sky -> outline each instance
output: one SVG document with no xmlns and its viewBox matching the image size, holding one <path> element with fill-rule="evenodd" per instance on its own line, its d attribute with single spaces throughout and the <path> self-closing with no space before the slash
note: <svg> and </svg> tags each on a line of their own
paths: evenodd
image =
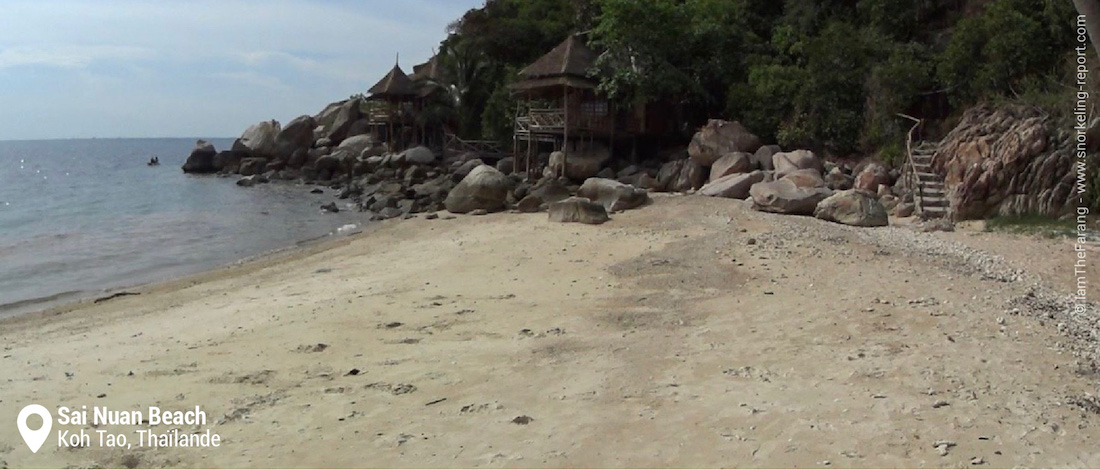
<svg viewBox="0 0 1100 470">
<path fill-rule="evenodd" d="M 393 66 L 397 53 L 407 74 L 413 66 L 427 60 L 446 34 L 446 26 L 470 9 L 480 7 L 485 0 L 206 0 L 185 1 L 163 0 L 0 0 L 0 140 L 75 138 L 158 137 L 236 137 L 255 122 L 272 119 L 285 123 L 302 114 L 317 114 L 326 104 L 365 92 Z"/>
</svg>

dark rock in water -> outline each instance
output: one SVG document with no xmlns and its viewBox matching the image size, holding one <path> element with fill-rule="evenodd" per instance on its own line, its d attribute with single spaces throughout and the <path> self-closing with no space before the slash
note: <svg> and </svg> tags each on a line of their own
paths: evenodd
<svg viewBox="0 0 1100 470">
<path fill-rule="evenodd" d="M 336 203 L 331 201 L 330 203 L 323 205 L 320 207 L 323 212 L 336 213 L 340 211 Z"/>
<path fill-rule="evenodd" d="M 648 202 L 648 194 L 646 190 L 637 188 L 611 179 L 601 178 L 588 178 L 578 190 L 577 195 L 601 204 L 609 212 L 621 211 L 638 207 Z"/>
<path fill-rule="evenodd" d="M 246 187 L 250 187 L 259 184 L 268 183 L 269 179 L 263 175 L 254 175 L 252 176 L 248 176 L 240 179 L 235 183 L 239 186 Z"/>
<path fill-rule="evenodd" d="M 571 198 L 549 204 L 549 221 L 568 223 L 574 222 L 579 223 L 598 225 L 610 220 L 604 206 L 581 197 L 569 197 Z"/>
<path fill-rule="evenodd" d="M 444 203 L 448 211 L 455 213 L 467 213 L 479 209 L 494 211 L 504 208 L 507 195 L 512 186 L 512 181 L 493 167 L 486 165 L 481 165 L 471 171 L 448 195 Z"/>
<path fill-rule="evenodd" d="M 267 158 L 246 158 L 241 161 L 240 168 L 240 174 L 243 176 L 249 176 L 263 173 L 266 169 L 267 162 Z"/>
<path fill-rule="evenodd" d="M 182 168 L 185 173 L 212 173 L 217 171 L 214 166 L 214 158 L 217 153 L 213 145 L 204 140 L 198 140 L 188 158 Z"/>
<path fill-rule="evenodd" d="M 324 192 L 323 190 L 319 188 L 316 188 L 312 190 L 311 189 L 310 193 L 315 194 L 323 194 Z"/>
<path fill-rule="evenodd" d="M 213 157 L 212 164 L 215 171 L 230 173 L 238 173 L 240 168 L 241 161 L 245 158 L 247 158 L 247 153 L 231 150 L 219 152 Z"/>
</svg>

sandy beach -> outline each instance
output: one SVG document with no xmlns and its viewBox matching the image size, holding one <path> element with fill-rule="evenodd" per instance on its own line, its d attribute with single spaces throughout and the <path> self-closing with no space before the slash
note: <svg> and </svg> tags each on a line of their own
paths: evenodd
<svg viewBox="0 0 1100 470">
<path fill-rule="evenodd" d="M 617 214 L 603 226 L 550 223 L 544 214 L 502 214 L 383 222 L 362 234 L 161 285 L 139 288 L 140 295 L 77 304 L 1 322 L 0 415 L 10 424 L 24 405 L 187 410 L 200 406 L 210 417 L 207 426 L 150 426 L 156 432 L 213 430 L 224 440 L 218 448 L 59 448 L 53 436 L 36 455 L 27 450 L 14 425 L 0 426 L 0 467 L 621 467 L 1100 467 L 1098 380 L 1075 329 L 1052 298 L 1072 292 L 1072 242 L 987 232 L 971 227 L 952 233 L 920 233 L 906 228 L 858 229 L 812 219 L 754 212 L 740 200 L 661 195 L 648 207 Z M 93 431 L 93 427 L 54 424 L 53 431 Z M 112 427 L 129 435 L 149 425 Z"/>
</svg>

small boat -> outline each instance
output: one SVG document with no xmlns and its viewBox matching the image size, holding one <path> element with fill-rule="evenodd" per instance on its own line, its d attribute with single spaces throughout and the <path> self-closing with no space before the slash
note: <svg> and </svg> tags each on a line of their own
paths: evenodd
<svg viewBox="0 0 1100 470">
<path fill-rule="evenodd" d="M 155 156 L 153 156 L 147 163 L 148 166 L 158 166 L 160 165 L 159 158 Z"/>
</svg>

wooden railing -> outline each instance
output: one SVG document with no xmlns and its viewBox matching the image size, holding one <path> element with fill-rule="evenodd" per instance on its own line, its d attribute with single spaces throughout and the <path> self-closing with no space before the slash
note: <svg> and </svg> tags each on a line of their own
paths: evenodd
<svg viewBox="0 0 1100 470">
<path fill-rule="evenodd" d="M 923 120 L 898 112 L 898 116 L 912 121 L 915 123 L 907 134 L 906 143 L 906 163 L 903 178 L 905 179 L 907 188 L 914 193 L 915 203 L 920 204 L 923 199 L 923 188 L 916 173 L 916 167 L 913 156 L 913 140 L 914 134 L 923 124 Z"/>
<path fill-rule="evenodd" d="M 503 153 L 498 142 L 487 140 L 466 140 L 462 139 L 450 132 L 445 132 L 445 142 L 444 146 L 447 153 L 464 153 L 471 152 L 483 155 L 499 155 Z"/>
<path fill-rule="evenodd" d="M 565 113 L 564 109 L 556 108 L 558 109 L 531 109 L 528 113 L 529 124 L 531 129 L 536 131 L 543 130 L 557 130 L 564 129 L 566 124 Z"/>
</svg>

